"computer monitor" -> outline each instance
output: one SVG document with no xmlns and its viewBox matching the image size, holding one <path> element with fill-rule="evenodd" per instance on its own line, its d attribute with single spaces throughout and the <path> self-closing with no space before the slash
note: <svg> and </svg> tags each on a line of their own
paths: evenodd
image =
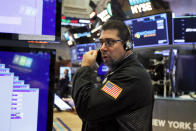
<svg viewBox="0 0 196 131">
<path fill-rule="evenodd" d="M 173 18 L 173 41 L 175 45 L 182 44 L 196 44 L 196 16 L 180 16 L 182 17 L 177 17 Z"/>
<path fill-rule="evenodd" d="M 76 45 L 77 57 L 77 61 L 80 61 L 81 63 L 84 54 L 89 51 L 92 50 L 96 50 L 97 46 L 96 48 L 96 43 L 89 43 L 85 44 L 78 44 Z"/>
<path fill-rule="evenodd" d="M 170 41 L 171 38 L 169 37 L 171 32 L 170 30 L 171 22 L 170 23 L 171 14 L 169 13 L 161 13 L 163 14 L 158 14 L 144 17 L 132 19 L 126 20 L 124 21 L 125 23 L 129 28 L 132 34 L 131 35 L 134 44 L 134 48 L 146 47 L 161 46 L 169 45 Z"/>
<path fill-rule="evenodd" d="M 176 64 L 176 73 L 175 78 L 176 88 L 178 92 L 182 92 L 186 94 L 190 93 L 191 92 L 196 92 L 196 53 L 192 53 L 191 51 L 189 52 L 178 52 Z"/>
<path fill-rule="evenodd" d="M 4 1 L 0 1 L 0 33 L 17 34 L 29 35 L 28 39 L 32 35 L 38 36 L 37 37 L 41 35 L 42 36 L 41 39 L 43 39 L 42 37 L 45 36 L 45 40 L 60 40 L 61 32 L 60 34 L 61 26 L 61 1 L 57 0 L 33 0 L 29 1 L 25 0 L 21 1 L 3 0 Z"/>
<path fill-rule="evenodd" d="M 55 57 L 56 51 L 52 49 L 40 49 L 28 48 L 6 47 L 0 47 L 0 81 L 1 85 L 0 92 L 0 102 L 1 100 L 0 109 L 0 123 L 4 123 L 0 127 L 0 131 L 52 131 L 53 119 L 53 95 L 55 64 Z"/>
</svg>

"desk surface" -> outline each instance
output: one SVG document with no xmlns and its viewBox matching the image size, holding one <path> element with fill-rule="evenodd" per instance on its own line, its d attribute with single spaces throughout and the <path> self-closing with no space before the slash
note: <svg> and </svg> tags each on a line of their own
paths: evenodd
<svg viewBox="0 0 196 131">
<path fill-rule="evenodd" d="M 56 128 L 52 130 L 56 131 L 54 130 L 58 131 L 81 131 L 82 123 L 82 122 L 78 116 L 78 115 L 72 112 L 61 111 L 63 112 L 54 111 L 53 124 L 53 128 Z"/>
</svg>

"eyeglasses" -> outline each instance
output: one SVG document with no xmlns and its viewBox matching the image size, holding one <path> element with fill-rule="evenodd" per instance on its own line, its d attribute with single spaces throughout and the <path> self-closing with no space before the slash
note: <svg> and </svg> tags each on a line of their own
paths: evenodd
<svg viewBox="0 0 196 131">
<path fill-rule="evenodd" d="M 112 47 L 116 42 L 121 41 L 123 40 L 117 40 L 106 38 L 108 39 L 100 39 L 99 41 L 101 48 L 105 42 L 105 46 L 108 47 Z"/>
</svg>

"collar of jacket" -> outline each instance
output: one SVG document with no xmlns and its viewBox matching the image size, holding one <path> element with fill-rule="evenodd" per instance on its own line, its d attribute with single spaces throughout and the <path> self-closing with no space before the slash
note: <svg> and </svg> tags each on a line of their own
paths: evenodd
<svg viewBox="0 0 196 131">
<path fill-rule="evenodd" d="M 133 53 L 131 54 L 130 55 L 126 57 L 121 61 L 117 64 L 115 66 L 111 67 L 110 72 L 114 72 L 120 67 L 123 65 L 126 65 L 127 61 L 128 63 L 136 59 L 136 57 L 135 53 Z"/>
</svg>

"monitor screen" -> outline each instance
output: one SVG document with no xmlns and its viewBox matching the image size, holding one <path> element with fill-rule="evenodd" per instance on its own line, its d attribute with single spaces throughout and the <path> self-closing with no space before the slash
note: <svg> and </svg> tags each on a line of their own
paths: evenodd
<svg viewBox="0 0 196 131">
<path fill-rule="evenodd" d="M 52 131 L 53 117 L 53 97 L 54 77 L 55 67 L 54 69 L 55 61 L 55 50 L 49 49 L 45 49 L 19 48 L 14 48 L 0 47 L 0 81 L 1 85 L 0 92 L 0 102 L 1 100 L 0 109 L 0 123 L 5 123 L 0 126 L 0 131 Z"/>
<path fill-rule="evenodd" d="M 173 40 L 174 44 L 190 44 L 194 43 L 196 44 L 196 16 L 182 16 L 184 17 L 179 17 L 173 18 Z"/>
<path fill-rule="evenodd" d="M 175 81 L 176 85 L 177 91 L 187 93 L 192 92 L 196 92 L 196 67 L 195 69 L 196 65 L 196 54 L 178 54 L 176 64 L 176 83 Z"/>
<path fill-rule="evenodd" d="M 170 44 L 169 43 L 169 30 L 168 26 L 170 26 L 169 23 L 169 19 L 170 15 L 166 13 L 162 13 L 164 14 L 158 14 L 144 17 L 133 19 L 123 21 L 125 22 L 125 23 L 129 28 L 132 33 L 132 35 L 131 36 L 134 43 L 134 47 L 136 48 L 143 47 L 162 46 Z"/>
<path fill-rule="evenodd" d="M 77 57 L 77 61 L 82 61 L 83 55 L 87 52 L 91 50 L 96 50 L 96 44 L 94 43 L 90 43 L 86 44 L 78 44 L 76 45 Z"/>
<path fill-rule="evenodd" d="M 60 35 L 61 9 L 61 3 L 57 0 L 30 0 L 32 1 L 24 0 L 18 1 L 6 0 L 7 1 L 3 0 L 4 1 L 0 1 L 0 33 L 24 34 L 43 36 L 50 36 L 60 40 Z"/>
</svg>

